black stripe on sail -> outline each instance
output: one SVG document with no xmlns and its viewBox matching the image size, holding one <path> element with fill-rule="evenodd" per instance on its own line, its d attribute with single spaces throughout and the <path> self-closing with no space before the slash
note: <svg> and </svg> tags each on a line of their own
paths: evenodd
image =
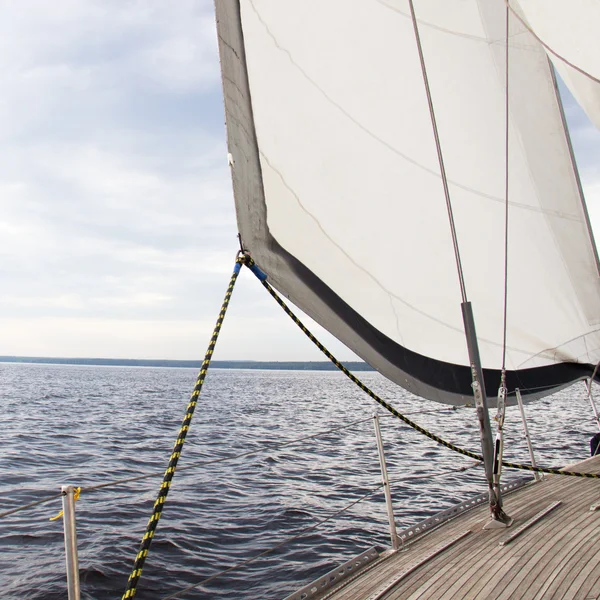
<svg viewBox="0 0 600 600">
<path fill-rule="evenodd" d="M 472 396 L 472 381 L 471 370 L 468 366 L 455 364 L 435 359 L 410 350 L 394 341 L 377 329 L 350 306 L 299 260 L 290 254 L 269 234 L 269 250 L 277 255 L 287 263 L 291 273 L 328 306 L 335 315 L 381 357 L 412 379 L 430 386 L 445 395 L 463 396 L 467 402 Z M 524 399 L 544 396 L 555 390 L 592 375 L 594 366 L 590 364 L 563 362 L 550 365 L 506 372 L 506 382 L 508 394 L 514 396 L 515 389 L 519 388 Z M 483 369 L 487 396 L 493 401 L 498 392 L 501 376 L 501 369 Z M 366 359 L 376 370 L 382 370 L 376 361 Z M 401 378 L 389 377 L 404 388 Z M 351 347 L 360 355 L 360 348 Z M 600 381 L 600 375 L 596 374 L 596 380 Z M 424 393 L 425 398 L 431 395 Z"/>
</svg>

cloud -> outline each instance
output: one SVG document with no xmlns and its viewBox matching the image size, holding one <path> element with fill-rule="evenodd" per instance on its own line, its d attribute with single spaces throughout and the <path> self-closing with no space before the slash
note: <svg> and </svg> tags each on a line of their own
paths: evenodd
<svg viewBox="0 0 600 600">
<path fill-rule="evenodd" d="M 7 18 L 0 21 L 0 71 L 3 93 L 0 97 L 0 274 L 9 290 L 0 300 L 2 315 L 25 317 L 138 318 L 183 319 L 202 314 L 217 302 L 223 278 L 227 278 L 237 246 L 235 220 L 226 153 L 213 7 L 210 2 L 115 1 L 87 2 L 64 0 L 56 3 L 30 2 L 26 6 L 0 1 L 0 9 Z M 11 342 L 4 336 L 5 351 L 10 352 Z"/>
<path fill-rule="evenodd" d="M 0 99 L 0 275 L 6 286 L 0 298 L 0 354 L 27 355 L 168 358 L 201 358 L 213 329 L 233 267 L 237 247 L 235 218 L 225 143 L 225 133 L 212 2 L 113 1 L 89 2 L 62 0 L 56 3 L 28 3 L 26 8 L 0 1 L 0 9 L 11 18 L 0 22 L 0 73 L 4 92 Z M 321 359 L 318 353 L 269 298 L 252 275 L 242 273 L 216 353 L 217 358 Z"/>
<path fill-rule="evenodd" d="M 223 108 L 212 0 L 90 0 L 26 1 L 0 0 L 0 191 L 0 277 L 4 285 L 0 300 L 0 354 L 168 358 L 201 358 L 227 287 L 237 247 L 236 227 L 226 149 Z M 216 355 L 223 359 L 321 359 L 307 340 L 286 318 L 250 274 L 242 273 Z M 593 223 L 600 239 L 600 146 L 597 132 L 568 96 L 566 107 Z M 344 360 L 354 356 L 316 327 Z"/>
</svg>

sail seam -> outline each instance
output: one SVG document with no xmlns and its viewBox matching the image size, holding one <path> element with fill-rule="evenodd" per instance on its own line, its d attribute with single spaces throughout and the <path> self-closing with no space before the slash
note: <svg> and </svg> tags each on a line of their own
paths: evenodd
<svg viewBox="0 0 600 600">
<path fill-rule="evenodd" d="M 390 305 L 396 319 L 397 331 L 401 339 L 400 322 L 393 302 L 393 298 L 399 301 L 409 308 L 419 313 L 423 316 L 431 319 L 441 325 L 444 325 L 459 332 L 459 329 L 438 320 L 434 317 L 427 314 L 406 302 L 390 291 L 369 271 L 356 262 L 354 258 L 332 238 L 315 215 L 307 209 L 296 192 L 286 180 L 280 170 L 276 168 L 262 151 L 259 151 L 260 156 L 268 166 L 280 179 L 282 183 L 295 199 L 298 205 L 316 225 L 326 238 L 358 269 L 366 275 L 387 294 L 390 301 Z"/>
<path fill-rule="evenodd" d="M 253 0 L 249 0 L 249 4 L 252 8 L 258 20 L 267 34 L 272 40 L 276 48 L 286 55 L 292 65 L 325 99 L 358 128 L 370 137 L 393 153 L 419 169 L 437 178 L 442 178 L 439 172 L 420 163 L 380 137 L 357 119 L 332 97 L 314 80 L 308 74 L 295 60 L 288 49 L 282 46 L 256 8 Z M 505 199 L 468 186 L 448 178 L 448 184 L 485 199 L 497 202 L 504 203 Z M 552 210 L 549 211 L 515 202 L 514 205 L 524 209 L 567 219 L 581 221 L 578 217 Z"/>
<path fill-rule="evenodd" d="M 314 80 L 308 74 L 295 60 L 288 49 L 281 45 L 254 5 L 253 0 L 248 1 L 261 24 L 277 48 L 287 56 L 290 62 L 311 85 L 333 106 L 351 122 L 367 135 L 398 156 L 414 166 L 437 178 L 441 178 L 440 173 L 420 163 L 377 135 L 353 116 L 335 100 Z M 582 220 L 578 216 L 551 209 L 546 209 L 517 202 L 511 201 L 511 206 L 567 220 L 579 222 Z M 505 198 L 495 196 L 448 178 L 449 185 L 488 200 L 504 204 Z"/>
<path fill-rule="evenodd" d="M 600 83 L 600 80 L 580 67 L 579 67 L 554 50 L 547 44 L 536 34 L 528 23 L 518 13 L 511 5 L 509 0 L 504 0 L 507 8 L 540 44 L 544 49 L 558 59 L 578 72 L 596 83 Z"/>
<path fill-rule="evenodd" d="M 464 329 L 441 320 L 414 306 L 401 297 L 386 288 L 371 272 L 367 270 L 358 263 L 331 237 L 323 227 L 319 220 L 302 202 L 298 195 L 286 180 L 278 169 L 261 150 L 259 153 L 260 157 L 273 172 L 280 178 L 282 183 L 293 196 L 301 209 L 305 212 L 308 217 L 312 219 L 332 245 L 338 250 L 359 270 L 367 276 L 386 294 L 391 298 L 418 314 L 460 335 L 464 335 Z M 496 341 L 484 336 L 478 336 L 479 341 L 497 348 L 502 348 L 502 342 Z M 526 355 L 531 358 L 530 351 L 516 346 L 507 346 L 507 350 L 520 354 Z M 395 306 L 394 313 L 396 315 Z"/>
<path fill-rule="evenodd" d="M 422 19 L 417 19 L 417 22 L 421 25 L 447 34 L 488 45 L 503 45 L 506 43 L 504 38 L 495 39 L 461 32 L 443 27 Z M 383 0 L 376 0 L 376 2 L 398 14 L 411 20 L 411 15 L 402 11 L 398 8 L 389 4 Z M 528 46 L 519 44 L 511 44 L 512 47 L 530 51 L 532 49 Z M 517 37 L 517 35 L 513 35 L 512 37 Z"/>
<path fill-rule="evenodd" d="M 596 333 L 600 333 L 600 327 L 581 335 L 572 338 L 557 347 L 550 347 L 542 350 L 525 361 L 524 361 L 515 367 L 519 370 L 523 368 L 529 362 L 534 360 L 539 357 L 544 357 L 545 353 L 555 352 L 561 347 L 572 343 L 578 340 L 585 340 L 589 336 Z"/>
</svg>

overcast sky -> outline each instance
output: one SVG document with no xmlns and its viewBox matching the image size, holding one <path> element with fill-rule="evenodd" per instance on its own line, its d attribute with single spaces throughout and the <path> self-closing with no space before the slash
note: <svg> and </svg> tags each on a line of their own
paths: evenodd
<svg viewBox="0 0 600 600">
<path fill-rule="evenodd" d="M 237 248 L 235 219 L 228 166 L 212 0 L 90 0 L 24 1 L 0 0 L 0 279 L 0 355 L 193 359 L 203 356 L 231 272 Z M 215 357 L 219 359 L 322 360 L 321 355 L 281 311 L 249 273 L 242 273 Z M 600 239 L 600 136 L 569 97 L 566 108 L 593 224 Z M 342 360 L 354 355 L 316 328 Z"/>
</svg>

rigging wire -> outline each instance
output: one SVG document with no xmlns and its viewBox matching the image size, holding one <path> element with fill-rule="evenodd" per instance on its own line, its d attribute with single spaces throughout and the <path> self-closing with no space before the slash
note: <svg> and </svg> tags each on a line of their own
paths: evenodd
<svg viewBox="0 0 600 600">
<path fill-rule="evenodd" d="M 304 535 L 312 531 L 328 521 L 345 512 L 354 506 L 378 492 L 385 485 L 382 483 L 339 511 L 330 515 L 317 523 L 316 524 L 302 530 L 293 536 L 268 549 L 260 554 L 241 562 L 215 574 L 206 579 L 178 591 L 168 596 L 162 598 L 162 600 L 171 600 L 186 592 L 206 584 L 215 579 L 223 575 L 238 569 L 242 568 L 247 565 Z M 420 476 L 408 476 L 400 479 L 389 481 L 390 485 L 400 483 L 411 480 L 440 477 L 466 471 L 481 465 L 480 461 L 475 463 L 441 472 Z"/>
<path fill-rule="evenodd" d="M 371 416 L 339 426 L 284 442 L 230 456 L 222 457 L 217 459 L 196 461 L 184 466 L 178 467 L 179 472 L 202 466 L 206 466 L 221 463 L 259 454 L 263 452 L 271 452 L 334 432 L 350 428 L 362 423 L 373 420 Z M 164 471 L 157 471 L 94 485 L 81 487 L 81 492 L 87 494 L 101 489 L 135 482 L 164 475 Z M 62 494 L 58 493 L 27 504 L 21 505 L 0 513 L 0 518 L 8 516 L 37 506 L 61 498 Z M 405 413 L 406 415 L 443 413 L 452 412 L 465 407 L 456 406 L 447 408 L 413 411 Z M 390 418 L 394 416 L 388 413 L 382 413 L 380 418 Z"/>
<path fill-rule="evenodd" d="M 338 431 L 351 428 L 359 424 L 372 420 L 372 416 L 349 423 L 284 442 L 230 456 L 209 460 L 196 461 L 187 465 L 178 468 L 178 472 L 180 472 L 201 466 L 207 466 L 232 461 L 266 452 L 273 452 L 283 448 Z M 164 471 L 157 471 L 94 485 L 81 487 L 81 493 L 89 493 L 102 489 L 139 481 L 164 475 Z M 8 516 L 60 498 L 62 494 L 58 493 L 27 504 L 18 506 L 0 513 L 0 518 Z M 432 410 L 415 411 L 406 413 L 406 415 L 454 412 L 461 407 L 452 407 Z M 383 413 L 380 418 L 390 418 L 395 415 Z"/>
<path fill-rule="evenodd" d="M 504 445 L 504 437 L 503 433 L 507 393 L 506 380 L 507 321 L 508 291 L 508 238 L 509 216 L 509 150 L 510 108 L 509 82 L 510 76 L 509 61 L 510 12 L 507 7 L 505 13 L 505 34 L 506 38 L 505 53 L 505 191 L 504 238 L 503 318 L 502 316 L 503 330 L 501 376 L 497 399 L 497 411 L 496 420 L 497 428 L 493 450 L 492 473 L 493 487 L 499 500 L 497 505 L 502 506 L 500 489 L 501 467 Z M 503 513 L 502 521 L 510 525 L 511 520 Z"/>
<path fill-rule="evenodd" d="M 254 450 L 249 450 L 233 456 L 226 456 L 209 460 L 199 460 L 178 468 L 178 472 L 205 466 L 213 465 L 252 456 L 265 452 L 274 452 L 280 449 L 325 435 L 346 429 L 371 421 L 373 417 L 361 419 L 322 431 L 283 442 Z M 165 471 L 157 471 L 155 472 L 142 474 L 88 486 L 81 486 L 81 492 L 88 494 L 105 488 L 114 487 L 125 484 L 163 476 Z M 25 504 L 0 513 L 0 519 L 8 516 L 52 501 L 60 498 L 62 494 L 56 494 Z M 440 408 L 432 410 L 419 410 L 406 413 L 410 415 L 452 412 L 464 407 L 455 406 L 448 408 Z M 388 413 L 380 414 L 380 418 L 394 417 Z"/>
<path fill-rule="evenodd" d="M 510 99 L 509 92 L 509 53 L 510 13 L 508 6 L 506 7 L 506 24 L 505 75 L 505 205 L 504 250 L 504 278 L 503 333 L 502 356 L 502 387 L 505 387 L 506 356 L 507 342 L 507 315 L 508 293 L 508 250 L 509 206 L 509 151 L 510 107 L 509 103 Z"/>
<path fill-rule="evenodd" d="M 350 428 L 356 425 L 372 420 L 372 417 L 367 417 L 359 420 L 295 439 L 261 448 L 241 453 L 234 456 L 228 456 L 210 460 L 196 461 L 185 466 L 178 468 L 178 472 L 188 470 L 200 466 L 206 466 L 231 461 L 265 452 L 271 452 L 311 439 L 334 432 Z M 140 475 L 86 487 L 82 485 L 81 492 L 87 493 L 102 489 L 155 477 L 159 477 L 164 475 L 164 471 L 148 473 Z M 16 507 L 7 511 L 0 513 L 0 518 L 46 503 L 61 497 L 63 494 L 56 494 L 31 503 Z"/>
<path fill-rule="evenodd" d="M 483 462 L 477 461 L 468 465 L 436 473 L 427 474 L 421 475 L 409 475 L 398 479 L 390 480 L 390 485 L 395 484 L 416 481 L 414 480 L 430 479 L 438 477 L 442 477 L 453 474 L 458 473 L 464 472 L 482 465 Z"/>
<path fill-rule="evenodd" d="M 351 428 L 362 423 L 373 420 L 371 416 L 357 420 L 312 434 L 238 454 L 233 456 L 228 456 L 210 460 L 202 460 L 193 462 L 187 465 L 178 467 L 178 472 L 189 470 L 201 466 L 207 466 L 232 461 L 266 452 L 271 452 L 334 432 Z M 164 471 L 157 471 L 89 486 L 81 486 L 81 493 L 89 493 L 102 489 L 162 476 L 164 475 Z M 27 504 L 21 505 L 0 513 L 1 518 L 17 513 L 60 498 L 62 494 L 58 493 Z M 453 407 L 409 412 L 405 415 L 443 413 L 454 412 L 462 407 Z M 394 416 L 388 413 L 382 413 L 380 418 L 390 418 Z"/>
<path fill-rule="evenodd" d="M 238 563 L 203 580 L 162 598 L 162 600 L 170 600 L 196 588 L 206 584 L 223 575 L 248 565 L 260 558 L 276 550 L 285 545 L 290 543 L 316 529 L 325 523 L 342 514 L 359 503 L 378 492 L 385 485 L 382 482 L 365 494 L 345 507 L 333 513 L 322 519 L 315 524 L 304 529 L 253 557 Z"/>
<path fill-rule="evenodd" d="M 237 455 L 224 457 L 207 461 L 197 461 L 188 465 L 178 468 L 178 472 L 188 470 L 200 466 L 206 466 L 233 460 L 266 452 L 270 452 L 333 432 L 350 428 L 358 424 L 371 420 L 373 417 L 368 417 L 343 425 L 323 431 L 266 447 L 241 453 Z M 155 472 L 134 477 L 115 481 L 88 487 L 82 487 L 82 492 L 88 492 L 107 487 L 140 480 L 153 477 L 162 476 L 163 472 Z"/>
<path fill-rule="evenodd" d="M 455 412 L 461 409 L 468 408 L 468 405 L 458 405 L 445 408 L 432 409 L 413 411 L 402 413 L 408 416 L 419 414 L 433 414 L 444 413 Z M 387 413 L 383 413 L 378 416 L 381 418 L 387 418 L 394 416 L 388 413 Z"/>
<path fill-rule="evenodd" d="M 467 295 L 455 224 L 446 171 L 432 98 L 418 27 L 413 0 L 409 0 L 410 10 L 416 42 L 430 115 L 435 142 L 440 171 L 445 197 L 456 263 L 462 300 L 463 304 L 467 302 Z"/>
<path fill-rule="evenodd" d="M 62 497 L 62 493 L 52 495 L 30 503 L 16 507 L 7 511 L 0 513 L 0 518 L 2 518 L 10 515 L 16 513 L 26 510 Z"/>
<path fill-rule="evenodd" d="M 509 0 L 504 0 L 508 10 L 512 13 L 521 24 L 542 46 L 545 50 L 567 65 L 571 67 L 581 74 L 595 82 L 600 84 L 600 79 L 581 68 L 576 65 L 554 50 L 537 35 L 530 26 L 518 13 L 511 5 Z"/>
</svg>

